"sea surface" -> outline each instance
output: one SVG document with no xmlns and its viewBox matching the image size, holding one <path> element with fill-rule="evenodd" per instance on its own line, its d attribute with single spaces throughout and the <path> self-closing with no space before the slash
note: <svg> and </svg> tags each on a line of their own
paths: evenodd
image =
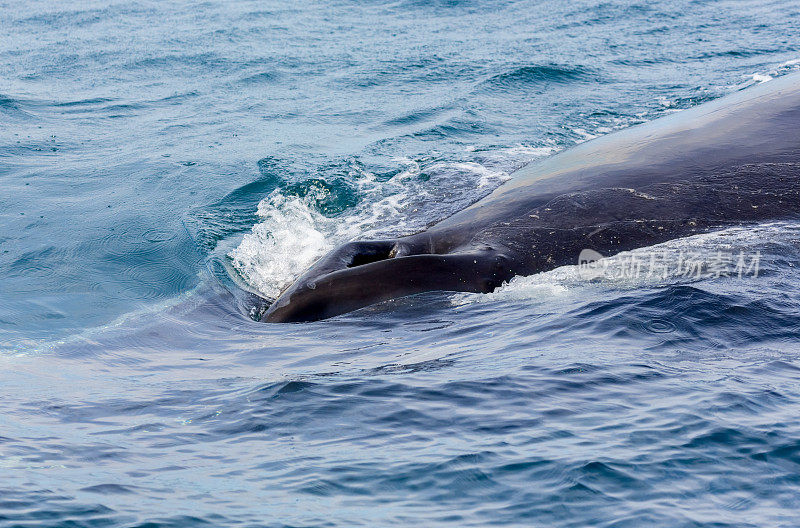
<svg viewBox="0 0 800 528">
<path fill-rule="evenodd" d="M 344 240 L 413 233 L 485 196 L 523 166 L 583 141 L 706 102 L 800 68 L 800 5 L 794 1 L 472 1 L 468 0 L 156 2 L 13 0 L 0 3 L 0 527 L 665 527 L 796 527 L 800 520 L 800 222 L 767 223 L 678 240 L 604 261 L 602 273 L 587 277 L 577 265 L 515 280 L 490 295 L 434 293 L 404 298 L 313 324 L 266 325 L 252 318 L 315 259 Z"/>
</svg>

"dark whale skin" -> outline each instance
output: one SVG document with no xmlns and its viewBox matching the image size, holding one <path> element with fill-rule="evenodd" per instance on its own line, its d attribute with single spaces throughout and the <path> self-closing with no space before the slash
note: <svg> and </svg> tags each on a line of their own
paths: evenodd
<svg viewBox="0 0 800 528">
<path fill-rule="evenodd" d="M 516 275 L 529 275 L 576 262 L 581 249 L 593 249 L 605 256 L 727 226 L 796 217 L 800 214 L 800 72 L 745 89 L 708 103 L 594 139 L 519 170 L 514 178 L 480 201 L 417 234 L 390 240 L 349 242 L 323 257 L 278 297 L 261 318 L 266 322 L 299 322 L 323 319 L 386 300 L 425 291 L 489 292 Z"/>
</svg>

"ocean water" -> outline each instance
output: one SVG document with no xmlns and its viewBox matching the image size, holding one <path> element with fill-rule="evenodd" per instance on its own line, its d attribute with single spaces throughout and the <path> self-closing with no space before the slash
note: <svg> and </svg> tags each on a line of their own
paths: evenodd
<svg viewBox="0 0 800 528">
<path fill-rule="evenodd" d="M 436 0 L 280 2 L 0 2 L 0 527 L 350 527 L 354 526 L 739 527 L 800 525 L 800 222 L 770 223 L 669 242 L 604 261 L 603 274 L 588 277 L 575 265 L 515 281 L 488 295 L 433 293 L 401 299 L 314 324 L 266 325 L 252 320 L 277 293 L 321 254 L 349 239 L 411 233 L 480 199 L 524 165 L 580 142 L 699 104 L 800 68 L 800 6 L 790 1 L 504 1 Z M 718 268 L 720 254 L 731 258 L 729 273 L 694 273 Z M 653 256 L 675 268 L 651 274 Z"/>
</svg>

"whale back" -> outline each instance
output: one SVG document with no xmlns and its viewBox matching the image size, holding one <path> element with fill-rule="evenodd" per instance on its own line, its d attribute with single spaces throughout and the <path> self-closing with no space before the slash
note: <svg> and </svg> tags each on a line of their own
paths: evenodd
<svg viewBox="0 0 800 528">
<path fill-rule="evenodd" d="M 800 162 L 756 162 L 666 182 L 649 183 L 632 188 L 611 187 L 562 194 L 508 221 L 496 222 L 477 231 L 470 243 L 477 245 L 498 244 L 515 255 L 513 273 L 525 275 L 576 262 L 582 249 L 591 249 L 605 256 L 727 226 L 770 219 L 797 217 L 800 212 Z"/>
<path fill-rule="evenodd" d="M 418 234 L 393 240 L 350 242 L 320 260 L 281 295 L 263 316 L 264 322 L 306 321 L 329 317 L 384 300 L 432 290 L 487 292 L 516 275 L 527 275 L 576 262 L 582 249 L 591 249 L 605 256 L 728 225 L 797 216 L 800 206 L 800 73 L 757 86 L 700 106 L 593 140 L 520 170 L 516 177 L 479 202 Z"/>
</svg>

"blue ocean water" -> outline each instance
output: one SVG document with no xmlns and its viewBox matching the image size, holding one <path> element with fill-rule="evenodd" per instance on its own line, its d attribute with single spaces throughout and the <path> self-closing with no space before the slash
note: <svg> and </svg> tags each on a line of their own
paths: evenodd
<svg viewBox="0 0 800 528">
<path fill-rule="evenodd" d="M 510 283 L 491 295 L 429 294 L 398 300 L 311 325 L 265 325 L 251 319 L 263 306 L 248 291 L 271 298 L 326 250 L 347 239 L 410 233 L 485 196 L 525 164 L 585 140 L 707 101 L 800 68 L 800 6 L 790 1 L 496 1 L 142 2 L 88 2 L 73 5 L 59 2 L 0 2 L 0 385 L 0 525 L 18 527 L 373 526 L 798 526 L 800 502 L 800 223 L 774 223 L 671 242 L 657 249 L 674 260 L 686 254 L 759 255 L 759 272 L 719 277 L 625 275 L 586 281 L 571 266 Z M 610 269 L 627 270 L 624 256 L 609 263 Z"/>
</svg>

